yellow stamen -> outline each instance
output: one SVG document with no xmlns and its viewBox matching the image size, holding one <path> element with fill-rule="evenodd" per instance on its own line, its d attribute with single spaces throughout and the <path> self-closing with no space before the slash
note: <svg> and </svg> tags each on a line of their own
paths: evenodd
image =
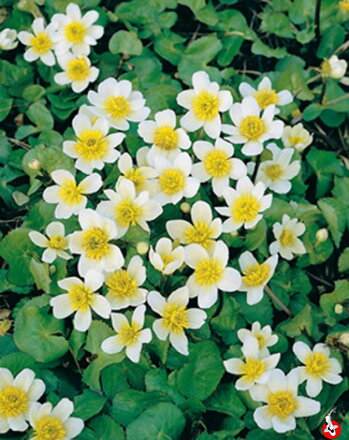
<svg viewBox="0 0 349 440">
<path fill-rule="evenodd" d="M 84 39 L 85 38 L 86 30 L 85 26 L 82 23 L 74 21 L 65 26 L 65 35 L 68 41 L 75 44 L 77 43 L 81 43 Z"/>
<path fill-rule="evenodd" d="M 109 238 L 106 232 L 102 229 L 98 227 L 91 227 L 91 228 L 83 232 L 82 241 L 82 247 L 85 253 L 87 258 L 92 259 L 99 260 L 107 255 L 110 251 Z"/>
<path fill-rule="evenodd" d="M 300 144 L 304 142 L 306 140 L 303 137 L 299 136 L 292 136 L 289 138 L 289 142 L 292 147 L 294 147 L 298 144 Z"/>
<path fill-rule="evenodd" d="M 213 235 L 213 231 L 209 224 L 200 220 L 199 222 L 194 222 L 193 226 L 188 227 L 184 234 L 185 242 L 188 244 L 193 243 L 197 243 L 201 245 L 206 249 L 212 243 Z"/>
<path fill-rule="evenodd" d="M 141 328 L 138 324 L 134 323 L 133 322 L 130 326 L 127 322 L 119 330 L 118 336 L 121 344 L 126 346 L 126 347 L 138 341 L 139 335 Z"/>
<path fill-rule="evenodd" d="M 193 111 L 197 119 L 205 121 L 210 121 L 215 118 L 218 114 L 219 110 L 219 98 L 216 96 L 206 91 L 203 91 L 193 98 Z"/>
<path fill-rule="evenodd" d="M 254 96 L 257 101 L 259 106 L 264 110 L 268 105 L 274 104 L 274 105 L 278 103 L 279 99 L 277 94 L 274 90 L 266 89 L 262 89 L 255 92 Z"/>
<path fill-rule="evenodd" d="M 242 278 L 246 285 L 250 287 L 254 287 L 259 286 L 265 283 L 265 281 L 269 278 L 270 272 L 270 268 L 269 264 L 265 263 L 260 264 L 256 262 L 256 264 L 248 266 L 245 270 L 244 272 L 244 276 Z"/>
<path fill-rule="evenodd" d="M 99 159 L 103 158 L 106 154 L 108 150 L 108 142 L 106 138 L 101 131 L 97 130 L 92 130 L 88 129 L 81 132 L 77 141 L 75 145 L 76 151 L 81 157 L 87 161 Z"/>
<path fill-rule="evenodd" d="M 92 291 L 85 286 L 81 284 L 76 284 L 71 287 L 68 292 L 71 302 L 71 306 L 74 310 L 83 312 L 89 309 L 93 300 L 94 296 Z"/>
<path fill-rule="evenodd" d="M 330 368 L 330 364 L 327 356 L 323 353 L 319 352 L 315 352 L 308 355 L 305 362 L 306 368 L 306 373 L 316 378 L 320 377 L 326 373 Z"/>
<path fill-rule="evenodd" d="M 266 370 L 265 365 L 263 360 L 254 358 L 247 358 L 245 362 L 241 368 L 240 374 L 242 374 L 245 379 L 249 381 L 254 381 L 260 377 Z"/>
<path fill-rule="evenodd" d="M 203 162 L 206 170 L 212 177 L 223 177 L 227 176 L 230 172 L 232 167 L 231 160 L 230 162 L 228 155 L 224 151 L 220 150 L 213 150 L 208 153 L 205 158 Z"/>
<path fill-rule="evenodd" d="M 130 297 L 134 296 L 137 291 L 137 282 L 129 274 L 126 270 L 122 269 L 115 272 L 107 278 L 105 283 L 109 290 L 107 291 L 113 296 L 119 298 L 123 298 Z"/>
<path fill-rule="evenodd" d="M 14 386 L 9 386 L 1 389 L 0 394 L 0 416 L 5 417 L 16 417 L 24 413 L 28 410 L 28 406 L 29 400 L 27 395 L 21 388 Z"/>
<path fill-rule="evenodd" d="M 56 235 L 49 238 L 47 245 L 48 247 L 54 249 L 63 249 L 67 248 L 67 242 L 65 238 L 63 236 L 59 235 Z"/>
<path fill-rule="evenodd" d="M 69 205 L 77 205 L 81 203 L 83 197 L 82 192 L 83 192 L 83 188 L 81 185 L 77 185 L 75 181 L 73 180 L 66 180 L 60 187 L 59 192 L 59 196 L 62 201 Z"/>
<path fill-rule="evenodd" d="M 104 106 L 107 112 L 117 119 L 122 119 L 126 118 L 129 114 L 131 110 L 131 106 L 127 98 L 123 97 L 125 96 L 119 95 L 121 96 L 111 97 L 107 98 L 104 104 Z"/>
<path fill-rule="evenodd" d="M 195 268 L 195 272 L 194 273 L 197 284 L 201 286 L 207 286 L 215 284 L 221 279 L 224 271 L 224 269 L 220 261 L 214 258 L 205 258 L 200 261 Z"/>
<path fill-rule="evenodd" d="M 135 168 L 137 169 L 131 169 L 125 173 L 125 177 L 133 182 L 137 191 L 141 191 L 143 189 L 146 179 L 139 168 Z"/>
<path fill-rule="evenodd" d="M 90 73 L 90 68 L 85 58 L 77 58 L 69 61 L 66 69 L 67 75 L 71 81 L 82 81 L 86 79 L 89 75 Z"/>
<path fill-rule="evenodd" d="M 184 332 L 184 329 L 188 328 L 189 326 L 188 314 L 185 306 L 181 306 L 176 303 L 167 303 L 164 308 L 162 321 L 165 328 L 170 332 L 176 334 L 180 334 Z"/>
<path fill-rule="evenodd" d="M 126 199 L 121 201 L 116 205 L 115 210 L 115 217 L 122 227 L 134 226 L 139 222 L 143 212 L 143 209 L 132 201 Z"/>
<path fill-rule="evenodd" d="M 284 229 L 279 238 L 281 245 L 285 247 L 292 246 L 296 238 L 296 236 L 290 231 L 286 229 Z"/>
<path fill-rule="evenodd" d="M 281 165 L 279 164 L 270 164 L 265 167 L 265 172 L 266 176 L 270 178 L 273 181 L 275 181 L 279 179 L 283 174 L 283 169 Z"/>
<path fill-rule="evenodd" d="M 167 169 L 160 175 L 159 180 L 159 184 L 162 192 L 169 196 L 176 194 L 184 189 L 185 185 L 185 178 L 184 174 L 181 170 L 177 169 Z"/>
<path fill-rule="evenodd" d="M 255 220 L 258 214 L 260 208 L 260 204 L 258 200 L 252 195 L 247 193 L 243 194 L 236 199 L 235 200 L 231 208 L 231 214 L 235 222 L 240 223 L 247 223 L 251 222 Z"/>
<path fill-rule="evenodd" d="M 240 126 L 240 131 L 244 137 L 245 136 L 248 140 L 255 141 L 259 139 L 261 135 L 263 135 L 266 131 L 265 123 L 264 122 L 261 118 L 254 116 L 247 116 L 241 121 Z"/>
<path fill-rule="evenodd" d="M 47 415 L 48 416 L 43 416 L 38 420 L 36 421 L 35 426 L 35 440 L 62 440 L 66 438 L 66 431 L 63 424 L 61 420 L 56 417 Z"/>
<path fill-rule="evenodd" d="M 272 416 L 276 416 L 282 419 L 290 415 L 296 410 L 297 406 L 297 402 L 290 391 L 280 391 L 275 393 L 271 393 L 268 398 L 268 411 Z"/>
<path fill-rule="evenodd" d="M 166 151 L 170 151 L 176 149 L 178 145 L 179 137 L 176 131 L 172 127 L 168 126 L 163 126 L 156 129 L 154 135 L 154 144 L 160 149 Z"/>
<path fill-rule="evenodd" d="M 42 55 L 46 54 L 52 47 L 52 42 L 48 34 L 44 33 L 39 33 L 37 34 L 31 38 L 30 43 L 34 52 L 38 53 Z"/>
</svg>

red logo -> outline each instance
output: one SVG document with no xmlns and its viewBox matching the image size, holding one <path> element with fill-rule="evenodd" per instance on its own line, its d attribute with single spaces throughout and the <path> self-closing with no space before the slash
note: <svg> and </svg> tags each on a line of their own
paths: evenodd
<svg viewBox="0 0 349 440">
<path fill-rule="evenodd" d="M 340 424 L 336 421 L 334 420 L 330 420 L 330 424 L 327 423 L 327 422 L 322 425 L 322 433 L 325 438 L 330 439 L 335 439 L 339 437 L 341 433 L 341 428 Z"/>
</svg>

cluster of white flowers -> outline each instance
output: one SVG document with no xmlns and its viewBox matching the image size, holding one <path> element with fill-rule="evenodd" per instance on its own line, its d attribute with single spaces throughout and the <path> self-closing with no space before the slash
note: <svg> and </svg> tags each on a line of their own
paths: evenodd
<svg viewBox="0 0 349 440">
<path fill-rule="evenodd" d="M 27 430 L 30 424 L 31 432 L 28 438 L 31 440 L 51 439 L 62 440 L 69 440 L 78 436 L 84 427 L 84 423 L 80 418 L 70 417 L 74 410 L 73 402 L 66 398 L 61 399 L 54 407 L 49 402 L 39 403 L 39 400 L 45 392 L 45 383 L 40 379 L 35 378 L 35 373 L 28 368 L 23 369 L 15 378 L 9 369 L 5 368 L 0 368 L 0 434 L 8 432 L 9 430 L 22 432 Z"/>
<path fill-rule="evenodd" d="M 312 137 L 301 125 L 286 127 L 278 117 L 279 107 L 292 102 L 292 95 L 286 90 L 276 92 L 266 76 L 255 89 L 245 82 L 240 85 L 241 103 L 234 103 L 230 91 L 223 90 L 202 71 L 192 76 L 193 89 L 180 92 L 176 101 L 187 111 L 177 124 L 176 114 L 170 108 L 157 113 L 149 120 L 150 111 L 141 92 L 133 90 L 131 81 L 108 78 L 86 94 L 90 105 L 83 105 L 72 121 L 74 136 L 62 144 L 63 152 L 75 160 L 76 175 L 62 168 L 51 172 L 53 184 L 45 189 L 43 197 L 46 202 L 55 205 L 55 220 L 46 227 L 45 234 L 31 230 L 30 239 L 44 250 L 42 260 L 50 265 L 57 257 L 69 260 L 77 257 L 77 275 L 59 280 L 58 285 L 65 292 L 50 299 L 54 317 L 63 320 L 74 313 L 73 326 L 82 333 L 89 329 L 94 315 L 111 320 L 115 334 L 102 342 L 101 349 L 107 353 L 124 352 L 131 361 L 139 362 L 143 345 L 152 341 L 152 330 L 144 327 L 146 306 L 158 316 L 151 328 L 158 339 L 167 340 L 181 354 L 188 355 L 187 330 L 201 328 L 207 318 L 206 310 L 217 302 L 219 292 L 246 292 L 247 303 L 252 306 L 262 300 L 265 287 L 274 274 L 280 257 L 289 260 L 307 251 L 299 238 L 305 231 L 305 224 L 286 215 L 272 227 L 275 239 L 269 246 L 270 256 L 260 263 L 248 250 L 239 256 L 240 271 L 229 265 L 229 249 L 222 234 L 255 228 L 271 205 L 274 193 L 285 194 L 291 190 L 291 181 L 300 171 L 300 161 L 292 158 L 312 142 Z M 76 4 L 70 3 L 65 14 L 55 14 L 46 28 L 42 18 L 35 19 L 32 26 L 33 34 L 20 32 L 18 38 L 29 47 L 25 53 L 27 62 L 39 59 L 47 65 L 54 65 L 56 58 L 64 71 L 54 77 L 59 84 L 71 84 L 74 92 L 79 93 L 98 77 L 98 69 L 91 67 L 87 55 L 103 33 L 103 27 L 94 25 L 99 16 L 96 11 L 90 11 L 83 15 Z M 297 391 L 288 387 L 284 373 L 276 369 L 280 354 L 270 355 L 267 347 L 276 342 L 269 329 L 252 328 L 252 335 L 239 331 L 245 362 L 236 359 L 225 362 L 228 371 L 243 376 L 237 383 L 237 389 L 250 389 L 253 398 L 267 402 L 269 406 L 257 409 L 254 417 L 261 428 L 273 427 L 280 432 L 294 427 L 294 417 L 314 410 L 304 410 L 310 399 L 297 397 Z M 173 219 L 166 222 L 167 236 L 163 236 L 152 246 L 129 259 L 122 252 L 124 235 L 136 226 L 150 233 L 149 223 L 160 217 L 167 205 L 184 203 L 191 220 Z M 164 277 L 186 269 L 189 274 L 186 284 L 165 296 L 163 291 L 148 291 L 144 286 L 147 276 L 144 258 Z M 69 437 L 69 426 L 58 420 L 62 411 L 45 404 L 28 418 L 35 430 L 48 429 L 40 417 Z M 296 346 L 306 366 L 299 369 L 299 377 L 306 381 L 309 394 L 321 389 L 321 379 L 333 383 L 332 370 L 323 368 L 315 381 L 311 378 L 310 357 Z M 122 146 L 131 123 L 146 145 L 139 149 L 134 160 Z M 197 198 L 202 185 L 213 192 L 223 205 L 214 208 L 223 218 L 215 217 L 211 205 Z M 117 164 L 118 176 L 111 188 L 104 184 L 101 174 L 106 164 Z M 242 159 L 257 155 L 255 175 L 248 177 L 248 168 Z M 78 229 L 67 235 L 64 220 L 77 215 Z M 90 196 L 103 188 L 105 197 L 95 205 Z M 187 307 L 191 298 L 197 298 L 198 308 Z M 131 320 L 121 312 L 133 308 Z M 0 390 L 0 427 L 2 422 L 2 396 Z M 196 132 L 196 141 L 192 143 L 190 132 Z M 329 357 L 326 349 L 321 348 L 321 355 Z M 316 366 L 320 350 L 316 345 Z M 284 409 L 279 398 L 287 403 Z"/>
<path fill-rule="evenodd" d="M 227 372 L 240 377 L 234 385 L 239 390 L 248 390 L 253 400 L 264 403 L 254 411 L 254 420 L 261 429 L 268 429 L 272 428 L 279 433 L 284 433 L 296 428 L 296 418 L 312 416 L 320 411 L 321 406 L 319 402 L 308 397 L 298 395 L 298 386 L 306 381 L 306 392 L 308 396 L 315 397 L 319 395 L 322 389 L 322 383 L 338 384 L 343 380 L 340 375 L 342 368 L 337 359 L 330 357 L 330 349 L 323 344 L 316 344 L 312 351 L 306 343 L 298 341 L 294 344 L 293 351 L 298 359 L 304 366 L 294 368 L 286 375 L 281 369 L 276 368 L 280 360 L 280 353 L 270 354 L 269 349 L 278 342 L 278 336 L 273 334 L 270 326 L 261 327 L 260 322 L 253 322 L 251 330 L 241 328 L 237 334 L 239 339 L 243 344 L 241 349 L 244 359 L 232 358 L 224 361 L 224 365 Z"/>
<path fill-rule="evenodd" d="M 57 61 L 63 72 L 57 73 L 54 78 L 57 83 L 62 85 L 71 84 L 72 90 L 76 93 L 83 91 L 89 84 L 97 79 L 100 70 L 91 65 L 88 55 L 90 54 L 90 46 L 96 45 L 99 38 L 101 38 L 104 32 L 104 27 L 93 24 L 98 20 L 99 14 L 95 11 L 89 11 L 83 15 L 78 5 L 71 3 L 66 7 L 66 14 L 62 14 L 58 13 L 53 16 L 50 23 L 46 26 L 42 17 L 35 18 L 32 24 L 32 32 L 22 31 L 18 33 L 18 38 L 22 44 L 26 45 L 27 49 L 24 55 L 24 59 L 29 62 L 35 61 L 39 59 L 47 66 L 53 66 Z"/>
</svg>

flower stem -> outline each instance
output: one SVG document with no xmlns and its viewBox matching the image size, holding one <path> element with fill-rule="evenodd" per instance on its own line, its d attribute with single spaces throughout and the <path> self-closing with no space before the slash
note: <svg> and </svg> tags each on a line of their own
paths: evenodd
<svg viewBox="0 0 349 440">
<path fill-rule="evenodd" d="M 282 308 L 282 310 L 290 316 L 292 316 L 292 313 L 288 307 L 275 295 L 269 287 L 270 286 L 265 286 L 265 290 L 272 300 Z"/>
</svg>

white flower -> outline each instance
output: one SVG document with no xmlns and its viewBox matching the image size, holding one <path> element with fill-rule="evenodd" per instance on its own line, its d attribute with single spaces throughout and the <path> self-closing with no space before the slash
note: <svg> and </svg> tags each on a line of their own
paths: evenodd
<svg viewBox="0 0 349 440">
<path fill-rule="evenodd" d="M 291 163 L 290 162 L 294 152 L 294 148 L 288 148 L 280 149 L 276 144 L 272 143 L 265 147 L 271 151 L 273 156 L 271 160 L 263 161 L 258 168 L 257 181 L 262 181 L 268 189 L 269 188 L 279 194 L 287 194 L 291 189 L 291 185 L 290 180 L 294 178 L 300 171 L 300 161 L 296 160 Z"/>
<path fill-rule="evenodd" d="M 245 329 L 239 329 L 237 333 L 239 340 L 244 344 L 248 337 L 252 337 L 256 339 L 258 343 L 258 347 L 261 355 L 264 357 L 269 355 L 268 347 L 270 347 L 276 344 L 278 340 L 278 336 L 273 334 L 271 328 L 268 324 L 262 328 L 260 323 L 257 321 L 252 324 L 251 330 Z"/>
<path fill-rule="evenodd" d="M 54 79 L 56 83 L 60 85 L 64 85 L 71 84 L 71 88 L 75 93 L 79 93 L 86 89 L 90 83 L 94 82 L 97 78 L 99 74 L 99 69 L 93 66 L 91 68 L 91 63 L 89 59 L 85 56 L 75 56 L 70 53 L 67 53 L 58 57 L 58 61 L 61 67 L 65 71 L 55 74 Z"/>
<path fill-rule="evenodd" d="M 259 428 L 264 429 L 269 429 L 273 428 L 277 433 L 283 433 L 296 429 L 296 422 L 295 418 L 302 417 L 308 417 L 318 413 L 321 407 L 320 403 L 311 399 L 297 395 L 298 391 L 298 376 L 293 370 L 286 376 L 284 372 L 276 368 L 271 374 L 268 383 L 264 385 L 257 385 L 250 390 L 251 397 L 256 400 L 267 404 L 258 408 L 254 412 L 253 417 Z"/>
<path fill-rule="evenodd" d="M 139 287 L 146 281 L 146 270 L 144 266 L 143 261 L 140 256 L 136 255 L 130 259 L 127 269 L 119 269 L 106 277 L 105 284 L 108 290 L 106 297 L 110 304 L 111 304 L 112 310 L 119 310 L 130 306 L 134 307 L 146 302 L 147 290 Z"/>
<path fill-rule="evenodd" d="M 71 50 L 73 54 L 77 56 L 86 55 L 90 54 L 90 47 L 97 44 L 96 40 L 102 37 L 104 30 L 102 26 L 92 24 L 97 21 L 99 16 L 98 12 L 93 10 L 88 12 L 82 16 L 79 6 L 74 3 L 69 3 L 66 9 L 66 15 L 60 13 L 53 16 L 51 22 L 58 28 L 56 53 L 59 57 L 67 52 Z"/>
<path fill-rule="evenodd" d="M 209 253 L 205 248 L 198 244 L 191 244 L 186 247 L 185 252 L 185 263 L 195 271 L 188 279 L 187 284 L 191 298 L 198 297 L 198 303 L 200 308 L 209 308 L 217 301 L 218 295 L 218 289 L 228 292 L 232 292 L 239 289 L 241 282 L 241 277 L 238 271 L 232 268 L 226 267 L 229 259 L 229 249 L 223 241 L 217 241 Z"/>
<path fill-rule="evenodd" d="M 234 149 L 232 145 L 220 138 L 217 138 L 214 146 L 209 142 L 205 141 L 198 141 L 194 143 L 193 148 L 195 155 L 202 161 L 199 163 L 194 163 L 192 174 L 201 182 L 206 182 L 212 178 L 212 187 L 215 194 L 220 197 L 226 187 L 229 187 L 229 180 L 232 179 L 237 180 L 248 173 L 245 165 L 240 159 L 232 158 L 234 153 Z"/>
<path fill-rule="evenodd" d="M 191 208 L 191 216 L 192 224 L 184 220 L 169 220 L 166 224 L 166 228 L 171 238 L 177 240 L 182 244 L 188 245 L 189 244 L 195 243 L 199 244 L 205 248 L 210 250 L 214 245 L 215 241 L 222 234 L 222 222 L 220 218 L 213 219 L 211 208 L 209 204 L 203 201 L 196 201 Z"/>
<path fill-rule="evenodd" d="M 265 384 L 269 381 L 271 372 L 277 365 L 280 359 L 280 353 L 264 356 L 260 351 L 258 342 L 256 338 L 248 336 L 245 340 L 241 350 L 245 358 L 244 362 L 238 358 L 232 358 L 224 361 L 224 367 L 229 373 L 242 376 L 235 384 L 236 390 L 250 390 L 255 384 Z"/>
<path fill-rule="evenodd" d="M 171 293 L 168 298 L 165 298 L 155 291 L 150 292 L 148 296 L 148 302 L 150 306 L 161 318 L 154 321 L 153 326 L 153 331 L 160 340 L 165 340 L 169 337 L 171 345 L 180 353 L 184 355 L 188 355 L 188 340 L 184 330 L 189 329 L 198 329 L 203 325 L 207 316 L 205 312 L 197 308 L 187 308 L 189 300 L 189 295 L 187 287 L 182 287 Z"/>
<path fill-rule="evenodd" d="M 117 353 L 121 351 L 125 348 L 126 355 L 131 361 L 136 363 L 139 362 L 142 345 L 151 341 L 152 337 L 150 329 L 143 329 L 145 312 L 146 308 L 144 305 L 139 305 L 134 311 L 132 316 L 131 325 L 123 314 L 115 313 L 112 314 L 112 325 L 117 334 L 106 339 L 102 343 L 101 347 L 104 352 L 111 354 Z"/>
<path fill-rule="evenodd" d="M 330 350 L 325 344 L 319 343 L 314 346 L 312 350 L 303 342 L 298 341 L 293 346 L 293 351 L 297 357 L 305 366 L 298 367 L 295 369 L 299 375 L 300 383 L 307 381 L 306 386 L 306 392 L 311 397 L 316 397 L 322 391 L 322 381 L 335 385 L 340 383 L 343 379 L 339 374 L 342 370 L 341 366 L 337 359 L 330 357 Z"/>
<path fill-rule="evenodd" d="M 188 153 L 179 153 L 174 159 L 170 160 L 164 157 L 158 156 L 154 157 L 154 166 L 158 173 L 157 184 L 157 192 L 154 197 L 161 205 L 165 205 L 169 203 L 176 204 L 184 197 L 191 198 L 197 193 L 200 185 L 199 181 L 195 178 L 190 176 L 192 169 L 192 161 Z"/>
<path fill-rule="evenodd" d="M 63 319 L 74 313 L 74 327 L 79 331 L 84 332 L 90 327 L 92 320 L 92 314 L 91 309 L 98 315 L 106 319 L 110 317 L 111 312 L 111 308 L 107 299 L 104 296 L 94 293 L 102 287 L 104 280 L 104 276 L 99 272 L 93 269 L 89 269 L 86 273 L 83 281 L 76 277 L 70 277 L 58 281 L 58 286 L 68 292 L 51 298 L 50 304 L 53 308 L 53 315 L 58 319 Z"/>
<path fill-rule="evenodd" d="M 56 60 L 53 52 L 55 48 L 56 38 L 56 26 L 52 23 L 45 27 L 44 20 L 42 17 L 38 17 L 32 22 L 32 26 L 33 33 L 25 31 L 19 32 L 18 37 L 21 43 L 29 47 L 24 54 L 24 59 L 29 62 L 39 59 L 48 66 L 52 66 L 55 64 Z"/>
<path fill-rule="evenodd" d="M 29 232 L 29 236 L 32 242 L 38 246 L 46 249 L 42 255 L 42 261 L 48 263 L 52 263 L 58 257 L 68 260 L 72 258 L 69 254 L 63 251 L 69 247 L 68 242 L 68 238 L 65 237 L 65 229 L 63 224 L 55 221 L 50 223 L 45 230 L 46 236 L 36 231 Z"/>
<path fill-rule="evenodd" d="M 325 59 L 321 67 L 321 73 L 325 76 L 336 79 L 342 79 L 346 72 L 348 64 L 346 60 L 340 60 L 336 55 L 332 55 L 329 59 Z"/>
<path fill-rule="evenodd" d="M 202 127 L 208 136 L 215 138 L 219 137 L 221 130 L 221 119 L 219 113 L 227 111 L 231 106 L 233 101 L 230 91 L 219 91 L 219 85 L 215 82 L 210 82 L 208 74 L 202 70 L 193 74 L 192 79 L 193 89 L 183 91 L 178 94 L 177 99 L 178 104 L 189 110 L 184 117 L 180 118 L 182 127 L 189 131 L 195 131 Z"/>
<path fill-rule="evenodd" d="M 148 191 L 143 191 L 137 195 L 135 185 L 127 179 L 122 179 L 116 184 L 115 191 L 109 189 L 104 191 L 109 200 L 100 202 L 97 208 L 97 212 L 109 218 L 113 219 L 117 226 L 117 239 L 126 234 L 130 227 L 138 225 L 148 233 L 150 230 L 147 222 L 155 219 L 162 213 L 162 209 L 159 203 L 150 199 Z"/>
<path fill-rule="evenodd" d="M 101 216 L 95 211 L 91 209 L 86 209 L 79 213 L 79 221 L 82 231 L 75 231 L 70 235 L 69 246 L 72 253 L 81 255 L 78 265 L 79 275 L 84 276 L 89 269 L 95 269 L 101 272 L 103 271 L 110 272 L 115 270 L 121 268 L 124 263 L 124 258 L 118 246 L 110 243 L 111 240 L 116 239 L 118 232 L 114 222 L 107 218 Z"/>
<path fill-rule="evenodd" d="M 76 141 L 65 141 L 63 144 L 63 152 L 72 158 L 77 159 L 74 166 L 86 174 L 91 174 L 95 168 L 100 170 L 104 168 L 105 163 L 114 163 L 120 155 L 120 152 L 114 149 L 124 141 L 125 135 L 121 133 L 108 134 L 109 129 L 109 125 L 106 119 L 102 118 L 97 118 L 92 122 L 88 116 L 83 114 L 79 114 L 74 117 L 72 124 L 76 135 Z"/>
<path fill-rule="evenodd" d="M 176 129 L 176 115 L 174 111 L 170 110 L 165 110 L 154 114 L 155 121 L 144 121 L 139 124 L 138 131 L 139 135 L 143 138 L 145 142 L 152 144 L 151 152 L 155 155 L 160 154 L 169 157 L 175 156 L 183 149 L 188 149 L 191 144 L 190 138 L 183 129 L 179 128 Z"/>
<path fill-rule="evenodd" d="M 84 423 L 81 418 L 70 417 L 74 410 L 73 402 L 66 398 L 62 398 L 54 408 L 50 402 L 45 402 L 44 404 L 36 403 L 31 407 L 29 415 L 29 420 L 34 432 L 34 436 L 30 437 L 30 440 L 52 439 L 59 440 L 69 440 L 78 436 L 84 427 Z"/>
<path fill-rule="evenodd" d="M 285 147 L 291 147 L 295 148 L 299 152 L 301 152 L 313 142 L 313 136 L 304 128 L 302 123 L 299 123 L 294 126 L 285 126 L 282 137 L 282 141 Z"/>
<path fill-rule="evenodd" d="M 158 241 L 155 247 L 155 251 L 151 247 L 149 254 L 149 259 L 154 268 L 166 275 L 169 275 L 176 271 L 180 267 L 181 267 L 184 261 L 184 249 L 182 246 L 174 247 L 172 241 L 168 238 L 164 237 L 159 240 Z"/>
<path fill-rule="evenodd" d="M 274 255 L 270 257 L 261 264 L 259 264 L 250 251 L 246 251 L 239 257 L 239 264 L 243 274 L 240 288 L 238 290 L 243 292 L 247 291 L 247 304 L 252 305 L 256 304 L 262 300 L 265 286 L 273 276 L 278 260 L 278 255 Z"/>
<path fill-rule="evenodd" d="M 134 122 L 139 122 L 144 120 L 150 114 L 150 109 L 144 106 L 145 100 L 140 92 L 136 91 L 132 91 L 132 85 L 130 81 L 126 80 L 117 81 L 115 78 L 108 78 L 98 85 L 98 92 L 92 91 L 88 91 L 88 99 L 93 106 L 93 110 L 97 116 L 106 117 L 111 127 L 125 131 L 129 129 L 129 121 Z"/>
<path fill-rule="evenodd" d="M 241 103 L 237 103 L 233 104 L 229 111 L 230 118 L 235 125 L 223 125 L 223 132 L 231 136 L 226 138 L 233 143 L 243 144 L 242 153 L 248 156 L 259 155 L 263 150 L 263 143 L 270 139 L 277 139 L 281 138 L 283 131 L 284 124 L 281 120 L 274 121 L 275 109 L 275 105 L 269 105 L 260 117 L 261 110 L 255 98 L 250 96 L 243 99 Z"/>
<path fill-rule="evenodd" d="M 236 230 L 243 226 L 247 229 L 253 228 L 262 218 L 262 214 L 259 214 L 271 206 L 272 199 L 272 195 L 264 195 L 265 186 L 262 182 L 258 182 L 255 186 L 247 176 L 244 176 L 237 181 L 236 189 L 229 187 L 224 190 L 223 195 L 225 201 L 228 207 L 216 207 L 217 212 L 224 216 L 228 216 L 229 218 L 223 222 L 223 232 L 231 232 Z"/>
<path fill-rule="evenodd" d="M 54 214 L 56 218 L 68 218 L 80 212 L 86 207 L 87 199 L 83 194 L 91 194 L 97 192 L 101 187 L 103 182 L 99 174 L 94 173 L 85 178 L 78 184 L 77 184 L 73 175 L 66 170 L 56 170 L 51 173 L 51 177 L 57 185 L 51 186 L 45 189 L 42 196 L 47 203 L 57 204 Z"/>
<path fill-rule="evenodd" d="M 292 219 L 287 215 L 283 215 L 282 219 L 282 223 L 278 223 L 278 222 L 273 225 L 273 231 L 276 241 L 270 244 L 269 250 L 272 255 L 279 253 L 282 258 L 290 260 L 295 256 L 292 254 L 302 254 L 307 253 L 303 243 L 298 237 L 305 232 L 305 225 L 296 219 Z"/>
<path fill-rule="evenodd" d="M 0 368 L 0 433 L 3 434 L 10 430 L 24 432 L 28 427 L 26 420 L 28 420 L 28 413 L 33 403 L 39 399 L 44 393 L 45 389 L 45 385 L 43 381 L 39 379 L 35 379 L 35 375 L 33 371 L 29 369 L 24 369 L 14 378 L 10 370 L 6 368 Z"/>
<path fill-rule="evenodd" d="M 4 28 L 0 33 L 0 49 L 3 50 L 11 50 L 17 47 L 18 43 L 17 38 L 17 31 L 14 29 Z"/>
<path fill-rule="evenodd" d="M 249 84 L 245 82 L 242 82 L 239 87 L 239 91 L 243 98 L 250 96 L 255 98 L 260 108 L 264 110 L 270 105 L 283 106 L 292 102 L 293 100 L 292 94 L 287 90 L 283 90 L 280 92 L 276 92 L 272 87 L 271 81 L 268 77 L 264 77 L 258 84 L 257 90 Z M 275 114 L 279 114 L 279 109 L 275 109 Z"/>
<path fill-rule="evenodd" d="M 144 191 L 148 191 L 152 195 L 156 191 L 153 178 L 157 177 L 157 171 L 152 167 L 147 165 L 144 157 L 148 152 L 148 148 L 144 147 L 137 151 L 136 155 L 137 167 L 134 167 L 133 163 L 132 158 L 129 153 L 123 153 L 118 161 L 118 167 L 123 175 L 118 179 L 122 179 L 124 178 L 130 180 L 135 186 L 137 193 Z"/>
</svg>

